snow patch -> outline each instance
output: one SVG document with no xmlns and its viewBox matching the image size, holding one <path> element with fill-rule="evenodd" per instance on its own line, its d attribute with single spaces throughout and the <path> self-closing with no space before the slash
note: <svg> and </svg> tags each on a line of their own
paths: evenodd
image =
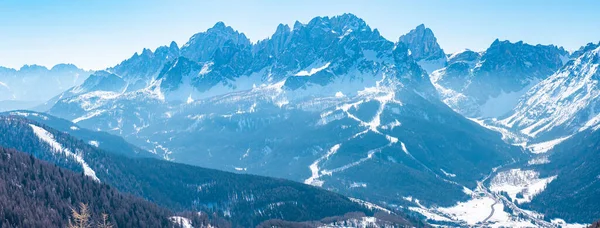
<svg viewBox="0 0 600 228">
<path fill-rule="evenodd" d="M 100 115 L 108 111 L 104 110 L 95 110 L 95 111 L 87 113 L 84 115 L 80 117 L 76 118 L 72 120 L 73 123 L 77 123 L 82 121 L 87 120 Z"/>
<path fill-rule="evenodd" d="M 10 89 L 10 87 L 5 83 L 1 81 L 0 82 L 0 86 L 4 87 L 8 89 Z"/>
<path fill-rule="evenodd" d="M 99 147 L 99 142 L 94 140 L 90 141 L 88 143 L 93 146 L 95 147 Z"/>
<path fill-rule="evenodd" d="M 212 67 L 214 63 L 212 62 L 209 62 L 205 63 L 198 74 L 199 75 L 205 75 L 211 72 L 211 67 Z"/>
<path fill-rule="evenodd" d="M 309 70 L 304 70 L 299 72 L 294 75 L 297 76 L 311 76 L 329 67 L 330 63 L 329 61 L 322 66 L 318 67 L 315 67 Z"/>
<path fill-rule="evenodd" d="M 233 168 L 237 171 L 247 171 L 247 168 L 235 167 Z"/>
<path fill-rule="evenodd" d="M 545 153 L 552 149 L 555 146 L 566 140 L 570 138 L 572 136 L 568 136 L 564 137 L 548 141 L 540 143 L 528 145 L 527 147 L 532 153 L 537 154 Z"/>
<path fill-rule="evenodd" d="M 341 145 L 342 144 L 337 144 L 333 146 L 332 146 L 328 152 L 323 156 L 318 159 L 309 166 L 309 168 L 311 171 L 311 177 L 310 177 L 303 182 L 306 184 L 322 187 L 324 183 L 324 181 L 318 179 L 323 175 L 319 172 L 319 168 L 318 166 L 322 161 L 330 159 L 329 158 L 329 157 L 336 153 L 339 149 Z"/>
<path fill-rule="evenodd" d="M 551 222 L 552 223 L 564 228 L 580 228 L 587 227 L 589 226 L 585 224 L 573 223 L 575 224 L 570 224 L 565 221 L 565 220 L 558 218 L 554 219 L 552 219 Z"/>
<path fill-rule="evenodd" d="M 194 102 L 194 99 L 193 99 L 191 94 L 190 94 L 187 99 L 186 102 L 188 104 L 190 104 Z"/>
<path fill-rule="evenodd" d="M 449 177 L 456 177 L 456 174 L 449 173 L 442 169 L 439 170 L 443 172 L 441 173 L 445 173 L 443 174 Z"/>
<path fill-rule="evenodd" d="M 528 165 L 537 165 L 550 163 L 550 161 L 548 157 L 546 156 L 539 156 L 541 157 L 534 158 L 528 161 Z"/>
<path fill-rule="evenodd" d="M 395 118 L 394 122 L 392 122 L 388 124 L 381 126 L 382 129 L 388 129 L 392 130 L 396 127 L 401 126 L 401 123 L 396 119 Z"/>
<path fill-rule="evenodd" d="M 172 222 L 182 227 L 183 228 L 193 228 L 191 220 L 187 218 L 179 216 L 173 216 L 169 218 Z"/>
</svg>

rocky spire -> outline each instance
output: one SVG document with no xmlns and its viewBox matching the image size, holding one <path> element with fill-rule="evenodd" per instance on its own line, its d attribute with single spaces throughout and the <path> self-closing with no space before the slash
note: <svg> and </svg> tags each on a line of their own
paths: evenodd
<svg viewBox="0 0 600 228">
<path fill-rule="evenodd" d="M 399 42 L 405 43 L 408 47 L 414 59 L 418 61 L 423 60 L 433 60 L 442 58 L 446 57 L 444 52 L 439 45 L 435 36 L 431 29 L 425 27 L 425 25 L 421 24 L 412 30 L 408 33 L 400 37 Z"/>
</svg>

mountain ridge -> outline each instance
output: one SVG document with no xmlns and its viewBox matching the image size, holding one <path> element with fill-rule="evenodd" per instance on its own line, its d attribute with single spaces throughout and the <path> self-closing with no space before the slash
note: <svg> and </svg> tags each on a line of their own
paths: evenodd
<svg viewBox="0 0 600 228">
<path fill-rule="evenodd" d="M 332 17 L 315 17 L 305 24 L 297 22 L 292 26 L 280 24 L 269 38 L 252 43 L 240 32 L 222 23 L 195 35 L 180 48 L 175 43 L 152 50 L 147 49 L 109 70 L 119 87 L 97 86 L 91 91 L 69 90 L 50 102 L 48 113 L 70 120 L 85 128 L 109 132 L 123 137 L 128 141 L 167 160 L 239 173 L 258 174 L 301 182 L 395 209 L 408 208 L 435 221 L 451 221 L 463 226 L 478 224 L 490 225 L 499 222 L 508 226 L 518 224 L 553 226 L 540 216 L 523 214 L 522 202 L 533 199 L 557 178 L 529 170 L 527 165 L 546 162 L 543 157 L 530 151 L 530 145 L 504 142 L 515 132 L 490 124 L 491 119 L 505 116 L 524 94 L 539 81 L 545 80 L 569 63 L 570 54 L 561 47 L 495 40 L 485 52 L 466 51 L 445 54 L 431 30 L 420 24 L 397 42 L 389 41 L 363 20 L 351 14 Z M 517 186 L 531 192 L 515 198 L 513 191 L 504 199 L 502 187 L 534 181 L 539 189 Z M 484 210 L 493 209 L 476 221 L 463 215 L 470 209 Z M 100 75 L 92 77 L 86 85 L 94 85 Z M 493 216 L 505 216 L 506 221 L 490 220 Z M 431 189 L 445 189 L 441 196 Z"/>
<path fill-rule="evenodd" d="M 306 24 L 296 23 L 292 28 L 280 24 L 272 36 L 249 47 L 245 41 L 239 45 L 230 39 L 240 37 L 239 33 L 219 22 L 215 29 L 227 30 L 227 36 L 197 35 L 221 40 L 200 53 L 213 52 L 211 60 L 195 56 L 201 63 L 182 55 L 169 60 L 155 58 L 160 65 L 149 65 L 138 71 L 145 75 L 154 75 L 147 88 L 119 93 L 100 91 L 62 96 L 48 113 L 76 122 L 86 128 L 103 130 L 123 136 L 129 141 L 147 150 L 156 151 L 166 159 L 230 171 L 274 176 L 312 184 L 372 201 L 401 205 L 414 203 L 397 196 L 412 194 L 411 188 L 429 189 L 443 187 L 449 189 L 446 198 L 435 197 L 429 190 L 413 194 L 426 205 L 451 205 L 455 199 L 467 199 L 464 188 L 476 188 L 476 181 L 487 174 L 487 170 L 515 159 L 523 159 L 527 156 L 517 147 L 504 145 L 498 135 L 455 113 L 442 103 L 426 72 L 413 57 L 410 48 L 402 42 L 395 43 L 382 37 L 378 30 L 370 28 L 362 19 L 350 14 L 333 17 L 316 17 Z M 365 174 L 376 175 L 383 172 L 394 172 L 404 180 L 382 177 L 380 181 L 365 179 Z M 450 134 L 463 135 L 465 147 L 453 142 L 459 139 Z M 297 140 L 311 135 L 322 135 L 320 139 Z M 437 146 L 427 135 L 434 135 L 441 145 Z M 371 188 L 381 189 L 380 194 L 369 194 Z M 290 126 L 297 128 L 295 133 L 284 132 Z M 261 131 L 262 136 L 252 137 L 254 131 Z M 333 130 L 340 134 L 326 134 Z M 386 169 L 377 167 L 386 163 Z M 416 183 L 409 186 L 403 182 Z"/>
</svg>

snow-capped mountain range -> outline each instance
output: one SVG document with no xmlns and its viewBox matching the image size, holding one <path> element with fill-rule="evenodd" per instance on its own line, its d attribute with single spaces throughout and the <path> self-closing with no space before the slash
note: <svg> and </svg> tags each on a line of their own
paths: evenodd
<svg viewBox="0 0 600 228">
<path fill-rule="evenodd" d="M 131 142 L 171 160 L 225 170 L 288 178 L 350 195 L 392 205 L 414 204 L 401 197 L 411 196 L 426 205 L 452 205 L 456 200 L 470 198 L 463 190 L 475 187 L 491 168 L 527 157 L 520 148 L 504 144 L 497 134 L 455 113 L 440 101 L 427 73 L 412 56 L 407 44 L 388 41 L 361 19 L 350 14 L 333 17 L 318 17 L 305 24 L 298 22 L 292 27 L 280 25 L 269 39 L 252 44 L 240 33 L 222 23 L 194 36 L 178 52 L 175 44 L 136 55 L 115 67 L 91 76 L 89 80 L 56 97 L 51 103 L 49 113 L 71 120 L 84 127 L 102 130 L 122 135 Z M 447 188 L 446 196 L 440 196 L 431 191 L 413 190 Z"/>
<path fill-rule="evenodd" d="M 436 87 L 447 104 L 458 112 L 468 117 L 499 117 L 511 111 L 519 100 L 532 86 L 551 75 L 565 64 L 568 59 L 568 53 L 563 49 L 555 46 L 531 45 L 521 42 L 513 43 L 506 41 L 495 40 L 488 49 L 480 53 L 467 50 L 450 55 L 447 66 L 432 73 L 431 78 Z"/>
<path fill-rule="evenodd" d="M 37 65 L 25 65 L 19 69 L 15 69 L 0 67 L 0 111 L 4 111 L 14 109 L 32 108 L 42 103 L 68 89 L 74 86 L 81 84 L 92 72 L 80 69 L 71 64 L 58 64 L 50 69 Z"/>
<path fill-rule="evenodd" d="M 351 14 L 332 17 L 317 17 L 306 23 L 296 22 L 292 27 L 280 24 L 270 38 L 253 43 L 242 33 L 220 22 L 206 31 L 193 36 L 181 47 L 174 42 L 154 50 L 146 49 L 115 66 L 93 74 L 85 81 L 52 98 L 42 106 L 49 113 L 72 121 L 83 127 L 120 135 L 130 142 L 167 160 L 235 172 L 257 174 L 285 178 L 320 187 L 392 208 L 419 212 L 431 222 L 451 222 L 458 225 L 533 226 L 551 227 L 563 222 L 562 215 L 570 222 L 584 222 L 577 215 L 556 213 L 548 217 L 527 209 L 534 199 L 556 180 L 561 180 L 561 174 L 542 172 L 535 167 L 553 162 L 545 152 L 577 131 L 596 130 L 600 119 L 594 109 L 597 92 L 598 45 L 590 44 L 570 54 L 561 47 L 495 40 L 486 51 L 478 52 L 469 50 L 446 54 L 439 44 L 432 30 L 421 24 L 394 42 L 387 40 L 361 19 Z M 445 189 L 443 195 L 433 189 Z"/>
</svg>

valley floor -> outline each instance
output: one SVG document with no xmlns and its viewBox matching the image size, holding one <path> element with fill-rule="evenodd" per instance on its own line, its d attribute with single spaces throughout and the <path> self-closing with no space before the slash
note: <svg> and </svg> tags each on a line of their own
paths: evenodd
<svg viewBox="0 0 600 228">
<path fill-rule="evenodd" d="M 477 189 L 473 190 L 465 189 L 465 193 L 471 194 L 471 199 L 465 202 L 459 202 L 454 206 L 445 208 L 437 207 L 428 208 L 420 204 L 418 200 L 410 197 L 404 198 L 415 203 L 419 206 L 407 208 L 426 217 L 428 222 L 435 226 L 436 225 L 444 226 L 449 224 L 452 225 L 472 227 L 570 227 L 585 227 L 588 225 L 582 224 L 567 224 L 563 219 L 554 219 L 550 222 L 543 220 L 543 215 L 533 211 L 523 209 L 502 194 L 496 189 L 492 190 L 490 186 L 486 186 L 486 182 L 491 178 L 502 172 L 502 167 L 498 167 L 481 181 L 478 181 Z"/>
</svg>

